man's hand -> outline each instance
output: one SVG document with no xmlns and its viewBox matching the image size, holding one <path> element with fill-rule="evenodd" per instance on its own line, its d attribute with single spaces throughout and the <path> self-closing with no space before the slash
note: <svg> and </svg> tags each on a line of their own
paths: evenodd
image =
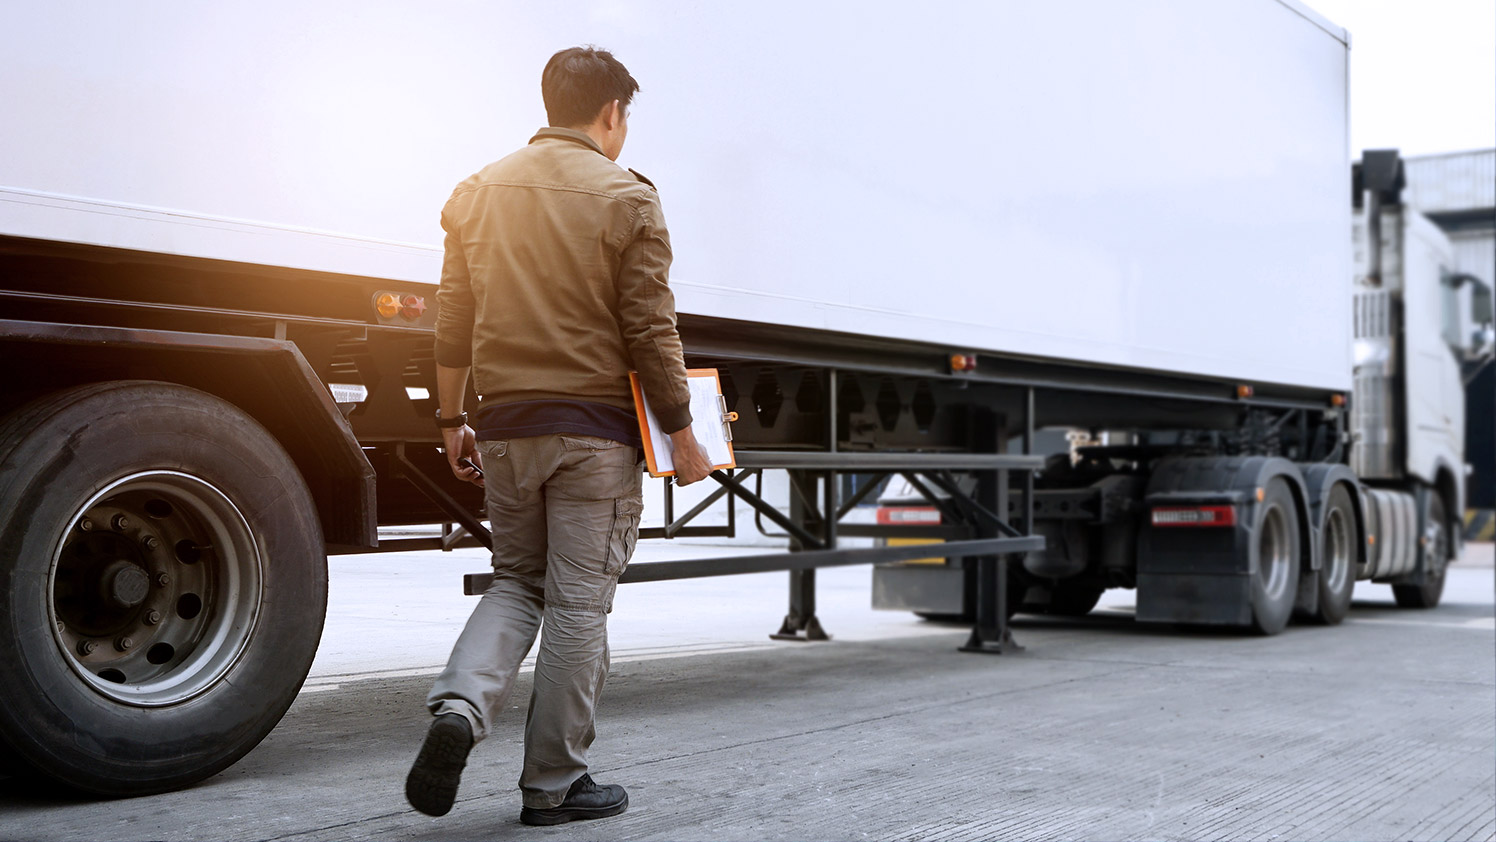
<svg viewBox="0 0 1496 842">
<path fill-rule="evenodd" d="M 484 487 L 484 481 L 478 471 L 458 464 L 458 460 L 465 457 L 481 469 L 481 458 L 476 449 L 475 433 L 469 425 L 456 428 L 441 429 L 447 459 L 454 474 L 458 479 L 469 482 L 480 487 Z"/>
<path fill-rule="evenodd" d="M 696 439 L 690 427 L 688 426 L 681 430 L 670 434 L 672 448 L 672 460 L 674 465 L 676 485 L 683 486 L 697 482 L 707 477 L 712 472 L 712 466 L 704 449 Z"/>
<path fill-rule="evenodd" d="M 450 467 L 457 478 L 481 487 L 485 485 L 479 471 L 459 465 L 458 460 L 466 458 L 481 470 L 481 458 L 476 450 L 476 439 L 474 431 L 469 425 L 441 429 L 444 447 Z M 462 412 L 463 397 L 466 391 L 470 367 L 450 367 L 437 363 L 436 368 L 437 394 L 440 417 L 450 419 L 458 417 Z"/>
</svg>

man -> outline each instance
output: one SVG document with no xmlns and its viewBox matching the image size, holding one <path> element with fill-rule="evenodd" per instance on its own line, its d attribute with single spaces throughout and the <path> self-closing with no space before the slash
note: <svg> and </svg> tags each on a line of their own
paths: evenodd
<svg viewBox="0 0 1496 842">
<path fill-rule="evenodd" d="M 672 254 L 657 194 L 648 179 L 615 165 L 627 135 L 628 107 L 639 84 L 608 51 L 575 47 L 554 54 L 542 73 L 542 92 L 549 123 L 524 147 L 459 184 L 441 213 L 446 235 L 435 349 L 439 408 L 437 420 L 455 476 L 485 486 L 493 539 L 493 577 L 426 701 L 435 718 L 407 779 L 407 798 L 419 811 L 440 816 L 451 810 L 468 753 L 503 708 L 538 630 L 541 638 L 525 732 L 521 821 L 542 826 L 614 815 L 628 808 L 625 788 L 591 781 L 586 756 L 594 737 L 594 713 L 608 670 L 606 623 L 618 578 L 633 552 L 642 505 L 639 431 L 627 373 L 636 369 L 663 429 L 670 434 L 679 485 L 699 481 L 711 471 L 706 455 L 691 433 L 688 388 L 667 274 Z M 470 369 L 481 400 L 474 429 L 467 424 L 463 405 Z"/>
</svg>

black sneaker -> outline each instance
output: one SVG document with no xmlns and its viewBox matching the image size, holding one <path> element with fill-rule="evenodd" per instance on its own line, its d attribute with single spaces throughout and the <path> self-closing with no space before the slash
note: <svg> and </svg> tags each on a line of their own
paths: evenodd
<svg viewBox="0 0 1496 842">
<path fill-rule="evenodd" d="M 420 812 L 433 816 L 442 816 L 450 811 L 454 803 L 462 771 L 474 742 L 471 727 L 464 716 L 449 713 L 438 716 L 432 724 L 418 755 L 411 768 L 406 781 L 406 793 L 409 803 Z"/>
<path fill-rule="evenodd" d="M 529 825 L 554 825 L 579 820 L 597 819 L 617 815 L 625 812 L 628 806 L 628 797 L 624 787 L 617 785 L 597 785 L 585 772 L 569 789 L 564 801 L 557 807 L 545 809 L 523 807 L 520 818 L 523 823 Z"/>
</svg>

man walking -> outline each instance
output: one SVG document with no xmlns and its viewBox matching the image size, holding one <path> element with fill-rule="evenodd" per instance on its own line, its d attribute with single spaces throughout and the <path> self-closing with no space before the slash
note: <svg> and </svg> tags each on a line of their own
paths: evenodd
<svg viewBox="0 0 1496 842">
<path fill-rule="evenodd" d="M 688 389 L 668 272 L 672 251 L 657 195 L 650 181 L 615 164 L 627 134 L 628 107 L 639 86 L 621 63 L 603 49 L 574 48 L 555 53 L 542 72 L 542 92 L 549 123 L 527 145 L 459 184 L 441 213 L 446 236 L 436 336 L 439 425 L 454 475 L 485 486 L 493 539 L 494 580 L 466 625 L 426 702 L 435 719 L 407 778 L 407 798 L 421 812 L 440 816 L 451 810 L 468 753 L 484 737 L 507 701 L 522 659 L 541 634 L 525 734 L 521 821 L 542 826 L 619 814 L 629 805 L 624 787 L 592 782 L 586 756 L 594 737 L 594 713 L 609 668 L 606 625 L 617 581 L 634 550 L 642 504 L 641 441 L 627 373 L 636 369 L 663 429 L 670 434 L 679 484 L 697 482 L 711 471 L 707 457 L 691 433 Z M 481 400 L 474 425 L 469 427 L 463 405 L 470 370 Z"/>
</svg>

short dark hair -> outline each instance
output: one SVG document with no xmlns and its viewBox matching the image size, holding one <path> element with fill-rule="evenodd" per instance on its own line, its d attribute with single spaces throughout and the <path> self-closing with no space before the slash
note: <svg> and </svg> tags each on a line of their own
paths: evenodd
<svg viewBox="0 0 1496 842">
<path fill-rule="evenodd" d="M 617 99 L 624 108 L 628 106 L 640 86 L 621 63 L 610 52 L 591 46 L 567 48 L 554 54 L 547 63 L 542 74 L 542 94 L 550 127 L 574 127 L 590 125 L 603 107 Z"/>
</svg>

